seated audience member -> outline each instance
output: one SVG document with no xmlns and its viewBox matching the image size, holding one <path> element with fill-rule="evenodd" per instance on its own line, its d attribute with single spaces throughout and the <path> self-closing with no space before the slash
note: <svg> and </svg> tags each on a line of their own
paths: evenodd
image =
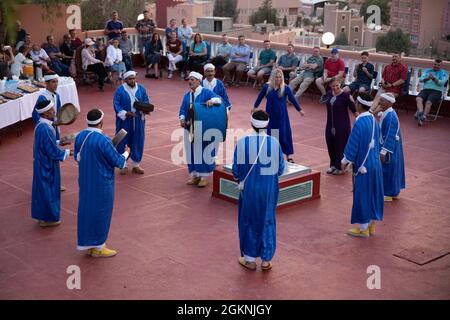
<svg viewBox="0 0 450 320">
<path fill-rule="evenodd" d="M 361 53 L 361 63 L 356 66 L 353 75 L 355 77 L 355 81 L 350 84 L 342 89 L 346 92 L 351 92 L 352 95 L 355 92 L 363 93 L 364 92 L 371 92 L 371 86 L 374 75 L 374 65 L 369 62 L 369 53 L 365 51 Z"/>
<path fill-rule="evenodd" d="M 264 75 L 270 75 L 273 65 L 276 60 L 276 54 L 274 50 L 270 48 L 270 40 L 264 40 L 264 50 L 261 50 L 259 55 L 258 60 L 257 66 L 248 71 L 247 76 L 252 79 L 256 79 L 256 84 L 261 86 L 264 81 Z"/>
<path fill-rule="evenodd" d="M 0 50 L 0 80 L 11 77 L 11 66 L 14 62 L 14 57 L 13 52 L 11 46 L 5 46 L 1 45 Z"/>
<path fill-rule="evenodd" d="M 325 61 L 324 68 L 323 76 L 316 79 L 316 87 L 320 90 L 322 95 L 320 99 L 320 103 L 326 103 L 326 91 L 325 87 L 331 83 L 335 79 L 342 83 L 345 78 L 345 64 L 343 60 L 339 58 L 339 51 L 336 47 L 331 50 L 331 57 Z"/>
<path fill-rule="evenodd" d="M 15 47 L 17 51 L 21 46 L 25 44 L 25 41 L 27 34 L 26 30 L 22 28 L 21 22 L 17 20 L 16 23 L 16 32 L 17 32 L 16 36 L 16 40 Z"/>
<path fill-rule="evenodd" d="M 127 72 L 128 71 L 133 70 L 133 45 L 128 35 L 126 30 L 122 30 L 121 34 L 121 38 L 119 40 L 119 46 L 122 52 L 122 57 L 125 64 Z"/>
<path fill-rule="evenodd" d="M 72 60 L 75 50 L 72 46 L 69 34 L 64 34 L 63 38 L 63 42 L 60 47 L 60 50 L 63 55 L 67 57 L 72 57 L 70 58 L 65 58 L 61 61 L 65 64 L 69 66 Z"/>
<path fill-rule="evenodd" d="M 190 71 L 202 72 L 201 70 L 206 62 L 207 60 L 207 46 L 206 42 L 204 42 L 202 37 L 200 33 L 196 33 L 194 37 L 194 41 L 190 45 L 189 57 L 185 65 L 185 71 L 186 77 Z M 187 76 L 184 80 L 188 80 Z"/>
<path fill-rule="evenodd" d="M 223 68 L 224 73 L 226 81 L 226 85 L 231 85 L 232 83 L 235 87 L 239 87 L 242 76 L 246 69 L 250 61 L 251 51 L 250 46 L 245 43 L 245 38 L 242 34 L 238 38 L 238 44 L 235 46 L 233 46 L 230 57 L 230 60 Z M 235 74 L 235 78 L 234 85 L 232 82 L 233 78 L 233 74 Z"/>
<path fill-rule="evenodd" d="M 104 33 L 107 35 L 109 40 L 116 38 L 118 38 L 121 36 L 121 32 L 123 28 L 123 24 L 122 22 L 118 20 L 118 12 L 113 10 L 112 15 L 112 19 L 107 21 L 105 27 Z"/>
<path fill-rule="evenodd" d="M 177 70 L 177 68 L 176 64 L 179 62 L 183 61 L 183 57 L 182 55 L 183 49 L 181 41 L 177 38 L 177 34 L 173 31 L 166 45 L 167 57 L 169 61 L 168 71 L 169 70 L 168 78 L 172 78 L 173 74 L 174 73 L 172 72 Z M 182 72 L 181 77 L 184 78 L 184 74 Z"/>
<path fill-rule="evenodd" d="M 14 58 L 14 62 L 11 65 L 11 75 L 14 76 L 20 77 L 22 75 L 23 69 L 23 62 L 27 59 L 26 57 L 29 53 L 30 49 L 25 45 L 24 45 L 20 47 L 18 52 Z"/>
<path fill-rule="evenodd" d="M 95 52 L 95 58 L 102 61 L 105 61 L 106 57 L 106 46 L 103 39 L 101 38 L 97 38 L 94 43 L 93 48 Z"/>
<path fill-rule="evenodd" d="M 62 76 L 69 76 L 69 68 L 67 65 L 63 64 L 62 59 L 67 59 L 72 57 L 67 56 L 60 52 L 59 48 L 55 45 L 53 36 L 49 35 L 48 37 L 47 35 L 47 43 L 46 43 L 42 46 L 51 59 L 50 68 L 59 75 Z"/>
<path fill-rule="evenodd" d="M 415 115 L 419 126 L 422 126 L 433 105 L 438 105 L 441 101 L 443 92 L 446 90 L 445 85 L 448 80 L 448 75 L 446 71 L 441 68 L 442 60 L 436 58 L 433 68 L 426 69 L 423 74 L 420 78 L 419 81 L 423 83 L 423 88 L 420 92 L 416 99 L 417 107 L 417 111 Z M 424 101 L 425 103 L 425 109 L 424 106 Z"/>
<path fill-rule="evenodd" d="M 233 46 L 229 43 L 227 34 L 223 34 L 222 37 L 222 41 L 217 47 L 216 56 L 209 60 L 209 62 L 215 66 L 217 68 L 222 68 L 229 61 L 231 53 L 232 47 Z"/>
<path fill-rule="evenodd" d="M 284 78 L 290 80 L 290 77 L 291 73 L 295 71 L 298 65 L 299 61 L 298 57 L 294 54 L 294 48 L 293 44 L 288 44 L 287 49 L 287 53 L 281 56 L 279 60 L 276 64 L 279 69 L 283 71 Z"/>
<path fill-rule="evenodd" d="M 301 72 L 298 76 L 294 73 L 289 76 L 293 78 L 292 79 L 289 84 L 290 89 L 291 88 L 292 92 L 300 85 L 299 89 L 296 91 L 295 96 L 298 99 L 306 90 L 318 77 L 322 76 L 323 68 L 323 58 L 320 54 L 320 47 L 314 47 L 311 55 L 301 67 Z"/>
<path fill-rule="evenodd" d="M 162 43 L 160 37 L 158 33 L 154 33 L 152 37 L 151 41 L 147 42 L 145 46 L 145 53 L 146 55 L 145 60 L 147 64 L 146 77 L 151 77 L 159 79 L 160 74 L 159 65 L 161 60 L 161 56 L 163 52 L 163 48 Z M 153 66 L 154 70 L 154 74 L 152 75 L 150 74 L 150 70 Z"/>
<path fill-rule="evenodd" d="M 407 66 L 401 63 L 401 54 L 396 52 L 392 56 L 392 63 L 386 66 L 385 67 L 382 74 L 382 79 L 380 83 L 379 88 L 375 97 L 373 101 L 373 107 L 370 109 L 374 112 L 377 111 L 380 99 L 381 93 L 392 93 L 396 99 L 400 95 L 405 82 L 407 78 L 408 71 Z"/>
<path fill-rule="evenodd" d="M 111 70 L 116 72 L 119 74 L 119 78 L 122 79 L 123 78 L 123 74 L 126 72 L 126 68 L 124 63 L 122 60 L 122 52 L 120 48 L 119 47 L 119 39 L 115 38 L 111 40 L 110 39 L 110 44 L 107 48 L 107 52 L 105 62 L 105 66 L 110 68 Z"/>
<path fill-rule="evenodd" d="M 71 47 L 74 51 L 83 44 L 80 38 L 78 38 L 76 33 L 76 29 L 70 29 L 69 31 L 70 41 Z"/>
<path fill-rule="evenodd" d="M 51 64 L 51 60 L 50 58 L 44 49 L 41 48 L 38 44 L 34 44 L 31 51 L 30 52 L 30 56 L 33 61 L 34 62 L 41 65 L 41 66 L 43 73 L 47 73 L 52 71 L 49 67 L 50 62 Z"/>
<path fill-rule="evenodd" d="M 171 18 L 169 26 L 165 28 L 166 39 L 170 39 L 172 32 L 175 32 L 177 36 L 178 34 L 178 28 L 176 24 L 176 20 Z"/>
<path fill-rule="evenodd" d="M 98 85 L 100 90 L 102 91 L 104 86 L 104 82 L 107 75 L 104 64 L 104 62 L 96 58 L 95 57 L 95 50 L 93 47 L 94 43 L 91 38 L 86 38 L 84 42 L 84 47 L 82 50 L 81 54 L 83 70 L 92 72 L 98 74 Z"/>
</svg>

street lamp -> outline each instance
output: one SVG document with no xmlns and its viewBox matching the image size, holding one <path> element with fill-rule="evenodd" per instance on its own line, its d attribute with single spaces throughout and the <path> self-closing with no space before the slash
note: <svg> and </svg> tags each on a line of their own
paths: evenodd
<svg viewBox="0 0 450 320">
<path fill-rule="evenodd" d="M 335 40 L 335 38 L 334 34 L 330 32 L 325 32 L 322 37 L 322 42 L 327 46 L 327 50 L 334 42 Z"/>
</svg>

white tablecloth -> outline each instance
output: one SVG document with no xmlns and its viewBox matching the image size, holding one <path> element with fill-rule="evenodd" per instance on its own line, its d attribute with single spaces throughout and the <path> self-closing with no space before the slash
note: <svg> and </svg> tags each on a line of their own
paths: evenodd
<svg viewBox="0 0 450 320">
<path fill-rule="evenodd" d="M 0 105 L 0 129 L 20 121 L 22 121 L 31 117 L 34 106 L 39 96 L 44 89 L 43 88 L 39 91 L 28 94 L 24 94 L 24 96 L 18 99 L 9 101 L 6 103 Z M 58 85 L 57 91 L 60 96 L 62 105 L 69 102 L 75 105 L 80 111 L 79 99 L 75 82 L 66 79 L 62 84 Z"/>
</svg>

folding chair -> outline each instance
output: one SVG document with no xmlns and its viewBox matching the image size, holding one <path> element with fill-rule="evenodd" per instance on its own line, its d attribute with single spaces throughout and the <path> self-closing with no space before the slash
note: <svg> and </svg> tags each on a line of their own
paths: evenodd
<svg viewBox="0 0 450 320">
<path fill-rule="evenodd" d="M 438 108 L 435 115 L 434 114 L 434 118 L 429 120 L 430 121 L 434 121 L 439 117 L 439 113 L 442 105 L 445 99 L 448 92 L 448 87 L 449 81 L 447 80 L 444 86 L 444 90 L 442 92 L 441 100 L 439 104 Z"/>
</svg>

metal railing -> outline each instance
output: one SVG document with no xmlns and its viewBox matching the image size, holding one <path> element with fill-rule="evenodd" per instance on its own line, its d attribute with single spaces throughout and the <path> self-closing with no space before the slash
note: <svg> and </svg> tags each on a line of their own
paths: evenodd
<svg viewBox="0 0 450 320">
<path fill-rule="evenodd" d="M 430 59 L 425 59 L 410 57 L 402 57 L 402 63 L 406 65 L 410 73 L 409 95 L 417 95 L 423 87 L 423 83 L 420 83 L 419 79 L 424 69 L 431 68 L 434 61 Z M 340 56 L 344 61 L 348 71 L 346 79 L 346 83 L 350 83 L 354 80 L 353 73 L 355 68 L 360 62 L 360 52 L 354 51 L 340 50 Z M 387 65 L 391 63 L 391 55 L 378 53 L 370 53 L 370 62 L 375 65 L 375 69 L 378 73 L 375 83 L 375 89 L 381 80 L 383 68 Z M 246 39 L 246 43 L 252 48 L 253 57 L 250 63 L 252 66 L 256 65 L 259 53 L 263 48 L 263 42 L 259 40 Z M 211 44 L 211 56 L 215 55 L 218 46 L 221 42 L 221 36 L 205 34 L 203 34 L 203 39 Z M 299 58 L 302 64 L 312 52 L 312 48 L 308 46 L 294 45 L 295 49 L 295 53 Z M 139 53 L 138 42 L 138 33 L 136 29 L 132 28 L 126 28 L 129 37 L 133 44 L 133 52 Z M 103 30 L 92 30 L 83 32 L 85 37 L 90 37 L 94 39 L 103 38 L 106 44 L 107 38 Z M 275 50 L 278 58 L 286 52 L 286 44 L 271 42 L 271 48 Z M 159 28 L 155 30 L 160 34 L 162 43 L 166 42 L 165 30 Z M 331 49 L 321 48 L 321 56 L 330 56 Z M 443 61 L 442 68 L 449 72 L 450 68 L 450 61 Z M 237 44 L 237 38 L 233 37 L 229 37 L 230 44 Z M 446 100 L 450 101 L 449 90 L 447 86 L 445 96 Z M 164 55 L 166 47 L 164 46 Z"/>
</svg>

